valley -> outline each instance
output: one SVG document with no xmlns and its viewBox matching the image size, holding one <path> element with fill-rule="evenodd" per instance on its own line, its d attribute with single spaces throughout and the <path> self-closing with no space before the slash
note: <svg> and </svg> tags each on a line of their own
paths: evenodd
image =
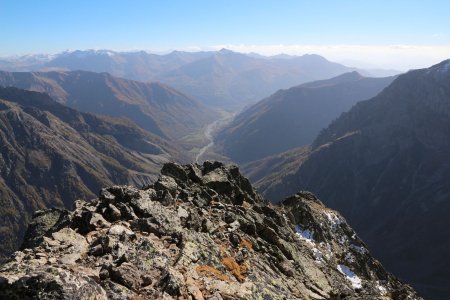
<svg viewBox="0 0 450 300">
<path fill-rule="evenodd" d="M 421 299 L 405 282 L 409 283 L 421 294 L 444 300 L 448 293 L 445 251 L 450 245 L 440 240 L 437 232 L 446 235 L 447 222 L 445 217 L 450 191 L 446 183 L 450 170 L 447 162 L 450 96 L 448 61 L 426 68 L 386 77 L 370 77 L 368 71 L 343 66 L 316 55 L 282 58 L 260 58 L 224 49 L 212 52 L 173 53 L 167 56 L 141 54 L 155 73 L 144 78 L 161 79 L 161 72 L 171 70 L 162 82 L 144 82 L 131 62 L 127 62 L 127 72 L 113 71 L 128 79 L 92 70 L 100 58 L 125 57 L 136 60 L 135 54 L 94 51 L 67 53 L 37 66 L 20 65 L 20 70 L 0 71 L 0 138 L 2 142 L 0 171 L 1 259 L 5 260 L 20 247 L 28 229 L 50 230 L 31 247 L 42 247 L 55 232 L 75 230 L 101 232 L 102 228 L 116 229 L 118 222 L 139 236 L 148 230 L 163 241 L 164 221 L 149 221 L 148 211 L 164 207 L 165 213 L 180 216 L 170 222 L 182 224 L 184 234 L 203 232 L 202 243 L 230 243 L 227 255 L 240 260 L 238 237 L 224 237 L 216 232 L 238 232 L 256 246 L 264 240 L 249 261 L 256 261 L 266 251 L 277 258 L 277 263 L 264 262 L 264 268 L 273 268 L 279 278 L 316 281 L 321 289 L 312 291 L 306 286 L 299 293 L 315 299 L 325 299 L 343 291 L 356 297 L 409 295 L 413 299 Z M 93 289 L 114 295 L 109 285 L 125 285 L 129 296 L 134 293 L 132 288 L 112 275 Z M 45 214 L 66 216 L 75 205 L 75 214 L 61 223 L 42 224 L 39 211 L 49 209 Z M 288 229 L 274 226 L 274 222 L 283 222 L 278 213 L 295 204 L 288 227 L 295 230 L 294 239 Z M 193 224 L 211 204 L 224 209 L 223 216 Z M 291 263 L 304 264 L 305 272 L 325 273 L 320 279 L 292 271 Z M 244 278 L 221 264 L 213 266 L 240 282 Z M 237 222 L 226 214 L 236 209 L 250 215 Z M 87 57 L 91 68 L 87 71 L 75 70 Z M 14 293 L 22 288 L 8 284 L 4 288 Z M 300 252 L 313 261 L 296 261 Z M 120 263 L 114 263 L 108 272 L 119 272 Z M 127 247 L 138 253 L 140 246 L 130 242 Z M 77 259 L 88 265 L 84 258 L 92 255 L 90 250 Z M 366 249 L 362 253 L 353 249 L 353 242 Z M 118 202 L 111 202 L 109 193 L 117 193 Z M 41 263 L 27 256 L 38 271 Z M 87 200 L 82 209 L 77 204 L 79 198 Z M 329 253 L 331 245 L 339 255 L 331 257 Z M 10 276 L 6 269 L 0 269 L 0 276 Z M 60 65 L 66 70 L 45 70 Z M 334 231 L 342 223 L 341 237 Z M 331 222 L 329 228 L 323 228 L 324 220 Z M 100 189 L 104 194 L 92 202 Z M 130 192 L 131 185 L 143 190 Z M 273 237 L 274 227 L 282 236 Z M 330 213 L 327 206 L 343 214 Z M 366 270 L 376 268 L 377 276 Z M 214 251 L 213 256 L 221 257 L 223 253 Z M 203 271 L 194 275 L 205 278 Z M 164 293 L 154 286 L 154 293 Z M 319 196 L 323 203 L 308 191 Z"/>
<path fill-rule="evenodd" d="M 213 132 L 217 130 L 220 121 L 223 121 L 221 120 L 217 120 L 207 125 L 203 133 L 205 138 L 208 142 L 209 143 L 198 151 L 200 152 L 196 155 L 195 159 L 195 162 L 199 163 L 200 160 L 207 150 L 213 146 L 214 144 Z"/>
<path fill-rule="evenodd" d="M 214 151 L 213 146 L 214 148 L 215 142 L 215 135 L 224 127 L 233 120 L 237 113 L 231 113 L 223 111 L 221 113 L 221 118 L 207 125 L 204 130 L 203 134 L 206 139 L 208 143 L 198 151 L 194 161 L 198 163 L 202 162 L 202 158 L 211 150 L 213 153 L 209 153 L 209 155 L 213 155 Z"/>
<path fill-rule="evenodd" d="M 287 300 L 450 300 L 450 20 L 450 0 L 304 1 L 242 0 L 212 1 L 50 1 L 0 1 L 0 23 L 2 42 L 0 49 L 0 299 L 11 300 Z"/>
</svg>

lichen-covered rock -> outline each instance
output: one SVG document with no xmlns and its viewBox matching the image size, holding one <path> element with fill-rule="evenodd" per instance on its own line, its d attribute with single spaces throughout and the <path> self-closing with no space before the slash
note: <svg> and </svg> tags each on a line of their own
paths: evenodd
<svg viewBox="0 0 450 300">
<path fill-rule="evenodd" d="M 270 204 L 259 196 L 235 166 L 226 166 L 218 162 L 206 162 L 202 165 L 189 165 L 165 164 L 159 180 L 141 190 L 125 186 L 115 186 L 102 190 L 99 198 L 91 202 L 77 202 L 74 212 L 48 211 L 38 213 L 28 232 L 35 232 L 36 236 L 28 235 L 22 251 L 16 252 L 10 260 L 0 268 L 0 298 L 15 299 L 260 299 L 420 299 L 412 289 L 387 272 L 370 254 L 366 246 L 338 213 L 327 208 L 311 193 L 302 192 L 288 198 L 279 205 Z"/>
</svg>

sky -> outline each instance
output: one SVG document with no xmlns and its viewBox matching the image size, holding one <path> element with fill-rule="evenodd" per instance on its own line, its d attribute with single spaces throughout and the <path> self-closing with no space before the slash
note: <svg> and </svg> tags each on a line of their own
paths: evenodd
<svg viewBox="0 0 450 300">
<path fill-rule="evenodd" d="M 57 53 L 65 50 L 108 49 L 119 51 L 144 50 L 157 53 L 175 50 L 193 51 L 226 48 L 241 52 L 255 52 L 267 55 L 283 53 L 300 55 L 308 53 L 320 54 L 331 60 L 367 67 L 389 68 L 402 70 L 430 65 L 450 57 L 450 0 L 358 0 L 207 0 L 121 0 L 0 0 L 0 34 L 1 38 L 0 57 L 38 53 Z"/>
</svg>

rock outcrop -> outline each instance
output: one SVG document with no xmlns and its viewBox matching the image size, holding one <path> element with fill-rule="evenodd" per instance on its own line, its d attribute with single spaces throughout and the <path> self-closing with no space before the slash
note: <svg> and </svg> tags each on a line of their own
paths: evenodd
<svg viewBox="0 0 450 300">
<path fill-rule="evenodd" d="M 21 250 L 16 252 L 9 261 L 0 268 L 0 298 L 15 299 L 262 299 L 420 299 L 410 287 L 402 283 L 384 269 L 370 254 L 365 245 L 357 236 L 340 214 L 327 208 L 311 193 L 301 192 L 287 198 L 279 205 L 271 204 L 254 191 L 248 180 L 241 175 L 237 167 L 208 161 L 201 165 L 195 164 L 182 166 L 172 163 L 164 165 L 159 178 L 155 183 L 140 190 L 129 186 L 113 186 L 102 190 L 98 198 L 91 202 L 77 201 L 72 212 L 55 209 L 37 212 L 28 230 Z"/>
</svg>

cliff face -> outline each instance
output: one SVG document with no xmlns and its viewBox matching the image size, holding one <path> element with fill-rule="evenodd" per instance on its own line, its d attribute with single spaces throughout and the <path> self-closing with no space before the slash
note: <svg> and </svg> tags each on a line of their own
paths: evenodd
<svg viewBox="0 0 450 300">
<path fill-rule="evenodd" d="M 155 299 L 335 299 L 420 299 L 413 290 L 388 273 L 370 254 L 366 247 L 340 214 L 327 208 L 312 194 L 305 192 L 297 193 L 275 206 L 262 199 L 235 166 L 225 166 L 218 162 L 205 162 L 202 166 L 197 164 L 182 166 L 172 163 L 164 165 L 159 178 L 155 183 L 141 190 L 126 186 L 113 186 L 102 190 L 98 199 L 91 202 L 77 201 L 73 212 L 55 209 L 37 212 L 28 229 L 21 251 L 16 252 L 9 262 L 0 268 L 0 297 L 11 299 Z"/>
</svg>

